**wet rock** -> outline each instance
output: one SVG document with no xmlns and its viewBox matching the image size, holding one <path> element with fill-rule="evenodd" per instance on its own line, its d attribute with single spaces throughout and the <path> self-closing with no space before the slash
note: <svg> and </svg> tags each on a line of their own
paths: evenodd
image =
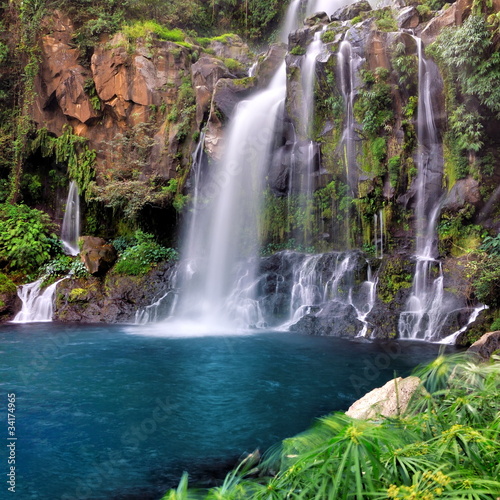
<svg viewBox="0 0 500 500">
<path fill-rule="evenodd" d="M 412 376 L 404 378 L 399 377 L 386 383 L 384 386 L 374 389 L 353 404 L 346 413 L 347 416 L 358 419 L 369 420 L 375 420 L 381 417 L 397 417 L 405 412 L 411 399 L 417 391 L 425 391 L 421 387 L 421 380 L 417 377 Z"/>
<path fill-rule="evenodd" d="M 216 84 L 211 103 L 210 113 L 207 126 L 205 138 L 205 150 L 211 159 L 220 159 L 222 155 L 224 134 L 224 124 L 232 114 L 235 106 L 249 94 L 256 84 L 256 77 L 248 77 L 241 79 L 220 79 Z"/>
<path fill-rule="evenodd" d="M 80 238 L 82 243 L 80 257 L 86 268 L 89 273 L 95 276 L 103 276 L 113 265 L 117 259 L 117 253 L 113 245 L 107 244 L 105 240 L 101 238 L 88 236 L 84 236 Z"/>
<path fill-rule="evenodd" d="M 255 71 L 258 81 L 259 87 L 263 88 L 267 86 L 276 72 L 276 71 L 283 62 L 288 49 L 285 44 L 272 44 L 264 56 L 260 59 Z"/>
<path fill-rule="evenodd" d="M 227 120 L 233 113 L 234 107 L 242 100 L 250 94 L 256 83 L 256 78 L 251 77 L 240 79 L 228 79 L 226 78 L 218 80 L 214 92 L 212 100 L 212 106 L 223 114 Z"/>
<path fill-rule="evenodd" d="M 354 18 L 359 16 L 363 12 L 368 12 L 372 10 L 372 8 L 367 0 L 362 0 L 341 8 L 334 12 L 331 17 L 331 21 L 338 21 L 336 20 L 345 21 L 350 20 Z"/>
<path fill-rule="evenodd" d="M 209 111 L 213 92 L 218 81 L 222 78 L 226 78 L 230 77 L 229 71 L 220 59 L 207 55 L 203 55 L 191 68 L 192 80 L 196 95 L 196 107 L 197 105 L 196 115 L 197 127 L 199 128 L 205 116 Z"/>
<path fill-rule="evenodd" d="M 476 206 L 480 204 L 482 200 L 479 186 L 479 182 L 470 176 L 466 177 L 468 178 L 458 180 L 454 185 L 448 194 L 443 204 L 443 211 L 457 212 L 466 207 L 467 204 L 471 204 Z"/>
<path fill-rule="evenodd" d="M 354 337 L 359 333 L 364 325 L 358 320 L 356 311 L 352 305 L 338 302 L 330 302 L 322 308 L 320 312 L 316 314 L 312 311 L 299 320 L 296 324 L 290 326 L 290 331 L 311 335 L 341 337 Z"/>
<path fill-rule="evenodd" d="M 500 331 L 496 331 L 494 332 L 490 332 L 485 334 L 470 347 L 467 352 L 475 353 L 485 360 L 489 360 L 492 356 L 494 354 L 500 355 Z"/>
<path fill-rule="evenodd" d="M 465 331 L 458 335 L 455 344 L 460 347 L 465 347 L 470 346 L 484 335 L 490 331 L 492 322 L 494 321 L 494 314 L 489 310 L 482 310 L 475 321 L 469 325 Z"/>
<path fill-rule="evenodd" d="M 420 37 L 426 46 L 427 44 L 433 43 L 444 28 L 454 26 L 456 25 L 456 4 L 453 5 L 431 20 L 423 30 L 420 34 Z"/>
<path fill-rule="evenodd" d="M 329 16 L 324 12 L 318 12 L 308 17 L 304 20 L 304 25 L 308 27 L 311 27 L 320 24 L 327 24 L 331 21 L 330 20 Z"/>
<path fill-rule="evenodd" d="M 400 29 L 414 29 L 419 25 L 420 21 L 420 16 L 416 8 L 412 6 L 410 6 L 402 9 L 397 16 L 397 24 Z"/>
<path fill-rule="evenodd" d="M 213 50 L 216 56 L 225 59 L 233 59 L 238 61 L 245 66 L 249 66 L 254 56 L 246 43 L 236 34 L 227 34 L 210 41 L 209 48 Z"/>
<path fill-rule="evenodd" d="M 8 278 L 4 275 L 0 273 L 0 322 L 10 320 L 14 314 L 19 308 L 17 306 L 18 297 L 17 296 L 17 289 L 15 284 Z"/>
<path fill-rule="evenodd" d="M 162 263 L 144 276 L 125 276 L 108 273 L 105 278 L 95 277 L 84 279 L 70 279 L 62 281 L 57 288 L 54 316 L 58 321 L 65 321 L 91 323 L 103 322 L 108 323 L 133 322 L 138 309 L 150 305 L 164 295 L 172 285 L 171 278 L 175 265 L 171 263 Z"/>
</svg>

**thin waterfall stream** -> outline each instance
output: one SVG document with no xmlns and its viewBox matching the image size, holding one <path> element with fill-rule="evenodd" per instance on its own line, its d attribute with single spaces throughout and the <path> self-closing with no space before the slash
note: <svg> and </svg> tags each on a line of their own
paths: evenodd
<svg viewBox="0 0 500 500">
<path fill-rule="evenodd" d="M 442 153 L 442 145 L 436 128 L 432 95 L 432 63 L 423 56 L 423 47 L 421 39 L 414 37 L 417 44 L 418 56 L 418 87 L 419 93 L 417 123 L 418 150 L 417 155 L 417 166 L 418 170 L 416 189 L 416 265 L 411 294 L 407 304 L 407 310 L 401 313 L 399 321 L 400 338 L 429 341 L 439 337 L 441 321 L 447 316 L 443 301 L 443 277 L 441 264 L 436 260 L 437 254 L 436 242 L 437 238 L 436 225 L 440 212 L 441 182 L 443 166 Z"/>
<path fill-rule="evenodd" d="M 73 179 L 70 184 L 61 231 L 61 240 L 66 254 L 76 256 L 79 252 L 78 240 L 80 235 L 80 204 L 78 186 L 76 182 Z"/>
</svg>

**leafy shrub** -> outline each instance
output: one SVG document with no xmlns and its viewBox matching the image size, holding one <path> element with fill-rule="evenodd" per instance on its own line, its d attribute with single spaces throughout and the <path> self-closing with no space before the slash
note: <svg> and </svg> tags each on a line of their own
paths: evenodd
<svg viewBox="0 0 500 500">
<path fill-rule="evenodd" d="M 70 274 L 75 277 L 80 278 L 89 277 L 90 275 L 85 266 L 78 257 L 74 257 L 66 255 L 60 255 L 47 263 L 41 270 L 40 274 L 46 276 L 48 282 L 56 278 Z"/>
<path fill-rule="evenodd" d="M 154 236 L 139 230 L 135 234 L 137 244 L 130 246 L 124 250 L 115 266 L 115 272 L 120 274 L 133 275 L 142 275 L 148 272 L 156 262 L 166 261 L 178 259 L 178 253 L 174 249 L 164 247 L 154 241 Z"/>
<path fill-rule="evenodd" d="M 52 233 L 53 227 L 47 214 L 39 210 L 30 208 L 25 205 L 2 204 L 0 208 L 0 266 L 6 269 L 21 271 L 27 273 L 35 270 L 49 260 L 51 256 L 59 252 L 61 248 L 59 240 L 56 235 Z"/>
<path fill-rule="evenodd" d="M 500 255 L 500 233 L 495 236 L 496 237 L 486 236 L 484 239 L 481 248 L 483 250 L 490 254 L 495 255 Z"/>
<path fill-rule="evenodd" d="M 444 29 L 438 37 L 434 45 L 432 52 L 449 71 L 456 77 L 462 88 L 464 94 L 477 97 L 483 105 L 487 106 L 490 110 L 500 117 L 500 52 L 494 48 L 492 37 L 486 22 L 482 17 L 472 15 L 466 19 L 461 27 Z"/>
<path fill-rule="evenodd" d="M 474 265 L 472 262 L 470 265 L 475 267 L 473 277 L 473 286 L 475 294 L 478 300 L 484 304 L 492 308 L 500 308 L 500 255 L 491 255 L 483 258 Z"/>
</svg>

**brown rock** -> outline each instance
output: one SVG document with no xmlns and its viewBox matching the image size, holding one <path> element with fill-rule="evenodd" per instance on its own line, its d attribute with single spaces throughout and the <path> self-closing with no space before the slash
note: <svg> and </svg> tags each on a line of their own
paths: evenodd
<svg viewBox="0 0 500 500">
<path fill-rule="evenodd" d="M 438 36 L 445 27 L 455 26 L 456 22 L 455 18 L 456 4 L 453 5 L 436 17 L 432 19 L 422 31 L 419 36 L 426 45 L 434 42 Z"/>
<path fill-rule="evenodd" d="M 399 377 L 386 383 L 383 387 L 376 388 L 354 403 L 345 414 L 353 418 L 368 420 L 377 419 L 381 417 L 392 417 L 397 416 L 405 412 L 410 401 L 415 392 L 420 389 L 420 378 L 413 376 L 403 378 Z"/>
<path fill-rule="evenodd" d="M 484 359 L 489 360 L 494 353 L 500 354 L 500 331 L 496 331 L 494 332 L 489 332 L 484 335 L 469 348 L 467 352 L 476 353 Z"/>
<path fill-rule="evenodd" d="M 80 257 L 86 268 L 89 273 L 95 276 L 103 276 L 113 265 L 117 259 L 117 253 L 112 244 L 106 244 L 105 240 L 101 238 L 89 236 L 81 236 L 82 245 Z"/>
<path fill-rule="evenodd" d="M 227 78 L 230 76 L 227 67 L 217 58 L 211 56 L 203 55 L 196 63 L 192 65 L 191 71 L 193 84 L 195 89 L 196 97 L 196 118 L 198 129 L 201 124 L 205 115 L 209 111 L 213 92 L 218 81 L 222 78 Z"/>
<path fill-rule="evenodd" d="M 351 4 L 341 8 L 336 11 L 332 16 L 331 21 L 338 20 L 344 21 L 350 20 L 358 16 L 363 12 L 368 12 L 372 10 L 372 8 L 368 1 L 364 0 L 359 1 Z"/>
<path fill-rule="evenodd" d="M 67 117 L 75 119 L 83 123 L 97 117 L 100 113 L 94 109 L 89 97 L 84 90 L 85 82 L 90 76 L 89 72 L 78 63 L 79 51 L 70 46 L 73 26 L 69 18 L 58 11 L 54 11 L 53 24 L 49 34 L 42 37 L 42 56 L 41 72 L 35 83 L 37 98 L 34 107 L 42 110 L 51 105 L 51 102 L 55 99 L 63 113 Z M 61 116 L 59 126 L 63 127 L 65 119 Z"/>
<path fill-rule="evenodd" d="M 266 87 L 269 83 L 279 67 L 283 63 L 287 50 L 286 46 L 283 44 L 273 44 L 269 49 L 257 66 L 255 73 L 258 77 L 259 87 Z"/>
<path fill-rule="evenodd" d="M 320 24 L 328 24 L 330 21 L 329 15 L 327 13 L 323 12 L 318 12 L 308 17 L 304 20 L 304 25 L 310 27 Z"/>
</svg>

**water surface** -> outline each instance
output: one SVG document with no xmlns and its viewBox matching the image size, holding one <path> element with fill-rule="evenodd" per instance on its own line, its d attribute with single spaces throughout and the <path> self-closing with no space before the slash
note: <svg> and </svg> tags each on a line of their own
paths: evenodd
<svg viewBox="0 0 500 500">
<path fill-rule="evenodd" d="M 162 337 L 157 326 L 148 334 L 147 326 L 79 326 L 50 324 L 6 325 L 0 327 L 1 368 L 0 373 L 1 396 L 5 403 L 7 393 L 17 393 L 17 497 L 23 499 L 158 499 L 166 489 L 176 484 L 183 471 L 187 469 L 195 483 L 208 485 L 230 468 L 243 453 L 266 449 L 284 438 L 305 430 L 317 417 L 336 410 L 346 410 L 352 402 L 369 390 L 384 383 L 396 373 L 406 376 L 416 364 L 435 358 L 438 346 L 420 343 L 386 344 L 357 343 L 338 339 L 297 335 L 284 332 L 258 332 L 247 334 L 196 336 L 168 334 Z M 2 447 L 0 462 L 6 468 L 6 450 Z"/>
</svg>

